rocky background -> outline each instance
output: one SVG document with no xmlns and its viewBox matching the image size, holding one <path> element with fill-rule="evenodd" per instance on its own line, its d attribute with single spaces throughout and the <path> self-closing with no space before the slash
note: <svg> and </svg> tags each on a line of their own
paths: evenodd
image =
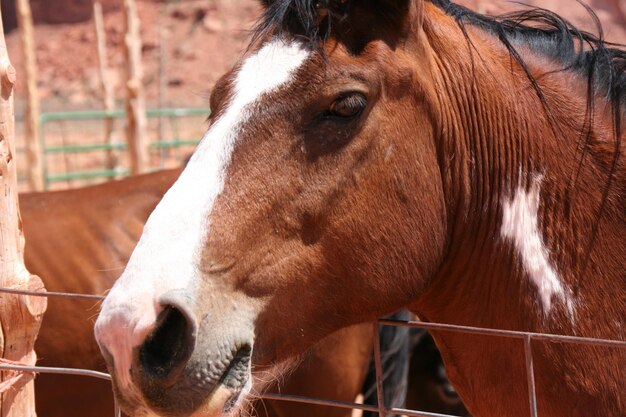
<svg viewBox="0 0 626 417">
<path fill-rule="evenodd" d="M 143 57 L 148 107 L 159 107 L 159 74 L 164 74 L 163 104 L 167 106 L 203 106 L 207 104 L 208 93 L 219 76 L 230 67 L 239 55 L 247 40 L 248 32 L 259 12 L 258 1 L 252 0 L 137 0 L 142 25 Z M 43 111 L 100 108 L 94 26 L 92 16 L 92 0 L 31 0 L 35 22 L 40 94 Z M 105 21 L 111 79 L 120 101 L 124 93 L 120 82 L 123 66 L 121 51 L 122 27 L 121 0 L 101 0 L 105 10 Z M 626 43 L 626 0 L 587 0 L 602 21 L 606 38 L 612 41 Z M 527 4 L 546 8 L 555 11 L 583 28 L 594 30 L 587 12 L 576 0 L 524 0 Z M 9 50 L 13 63 L 21 74 L 22 59 L 14 13 L 14 0 L 1 0 Z M 457 0 L 462 4 L 481 12 L 494 14 L 521 8 L 520 4 L 498 0 Z M 17 104 L 18 114 L 23 93 L 22 84 L 17 84 Z"/>
</svg>

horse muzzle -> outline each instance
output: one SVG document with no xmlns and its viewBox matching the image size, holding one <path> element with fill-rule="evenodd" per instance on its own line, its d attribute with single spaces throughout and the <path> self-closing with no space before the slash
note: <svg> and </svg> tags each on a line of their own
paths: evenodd
<svg viewBox="0 0 626 417">
<path fill-rule="evenodd" d="M 149 309 L 124 304 L 106 303 L 96 324 L 96 337 L 111 373 L 117 400 L 124 411 L 131 415 L 155 415 L 171 417 L 202 416 L 217 416 L 227 413 L 237 406 L 249 391 L 251 384 L 251 361 L 253 338 L 253 330 L 250 322 L 236 316 L 236 309 L 221 309 L 200 312 L 192 298 L 177 289 L 159 297 L 152 324 L 138 316 Z"/>
</svg>

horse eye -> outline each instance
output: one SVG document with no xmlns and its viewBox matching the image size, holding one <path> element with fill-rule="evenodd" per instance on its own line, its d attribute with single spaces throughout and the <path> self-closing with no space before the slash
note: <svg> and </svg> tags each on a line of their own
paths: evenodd
<svg viewBox="0 0 626 417">
<path fill-rule="evenodd" d="M 367 99 L 362 93 L 350 93 L 339 98 L 332 103 L 327 113 L 328 116 L 342 118 L 349 118 L 357 116 L 364 110 L 367 105 Z"/>
</svg>

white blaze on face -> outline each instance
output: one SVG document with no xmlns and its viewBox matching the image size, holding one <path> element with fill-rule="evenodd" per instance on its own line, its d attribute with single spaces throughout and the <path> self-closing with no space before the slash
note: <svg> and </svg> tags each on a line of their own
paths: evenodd
<svg viewBox="0 0 626 417">
<path fill-rule="evenodd" d="M 105 300 L 96 327 L 96 335 L 100 344 L 107 348 L 114 358 L 119 381 L 122 388 L 130 385 L 131 350 L 140 344 L 151 330 L 161 309 L 158 302 L 160 296 L 170 291 L 180 289 L 192 292 L 199 277 L 199 265 L 204 239 L 208 233 L 211 212 L 216 199 L 223 189 L 227 170 L 233 149 L 241 128 L 251 116 L 252 107 L 263 95 L 271 92 L 288 83 L 311 54 L 301 43 L 275 39 L 265 44 L 256 54 L 245 59 L 234 80 L 232 100 L 219 119 L 206 134 L 179 179 L 166 194 L 149 218 L 140 241 L 134 251 L 124 272 Z"/>
<path fill-rule="evenodd" d="M 544 243 L 539 229 L 538 212 L 540 200 L 540 194 L 541 176 L 536 176 L 533 180 L 529 190 L 522 186 L 518 187 L 512 198 L 504 201 L 503 206 L 503 217 L 501 231 L 502 236 L 512 241 L 521 258 L 524 269 L 537 290 L 546 314 L 551 310 L 553 296 L 565 302 L 569 313 L 573 317 L 573 304 L 568 292 L 562 284 L 556 271 L 551 264 L 549 258 L 549 252 Z"/>
</svg>

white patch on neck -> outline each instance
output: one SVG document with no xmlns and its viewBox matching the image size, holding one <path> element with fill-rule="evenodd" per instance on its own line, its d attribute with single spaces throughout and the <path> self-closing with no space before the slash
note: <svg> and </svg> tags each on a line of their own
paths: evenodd
<svg viewBox="0 0 626 417">
<path fill-rule="evenodd" d="M 167 193 L 148 219 L 141 238 L 130 259 L 126 269 L 105 300 L 96 327 L 96 336 L 115 358 L 119 381 L 123 385 L 131 386 L 129 372 L 132 349 L 140 344 L 151 330 L 162 307 L 158 303 L 160 296 L 171 291 L 180 289 L 192 292 L 200 277 L 199 267 L 204 240 L 208 234 L 211 213 L 216 199 L 223 189 L 226 175 L 235 143 L 242 127 L 251 115 L 251 108 L 263 95 L 269 93 L 290 82 L 294 74 L 310 56 L 310 52 L 299 43 L 275 38 L 244 61 L 235 79 L 232 101 L 223 114 L 206 134 L 180 177 Z"/>
<path fill-rule="evenodd" d="M 512 198 L 503 202 L 503 216 L 501 230 L 501 236 L 512 241 L 521 258 L 524 269 L 537 289 L 546 315 L 551 310 L 553 296 L 564 302 L 572 319 L 574 314 L 574 306 L 569 292 L 562 284 L 556 271 L 551 264 L 549 258 L 549 252 L 544 243 L 539 229 L 538 212 L 540 200 L 540 188 L 542 176 L 535 176 L 529 190 L 520 185 Z"/>
</svg>

